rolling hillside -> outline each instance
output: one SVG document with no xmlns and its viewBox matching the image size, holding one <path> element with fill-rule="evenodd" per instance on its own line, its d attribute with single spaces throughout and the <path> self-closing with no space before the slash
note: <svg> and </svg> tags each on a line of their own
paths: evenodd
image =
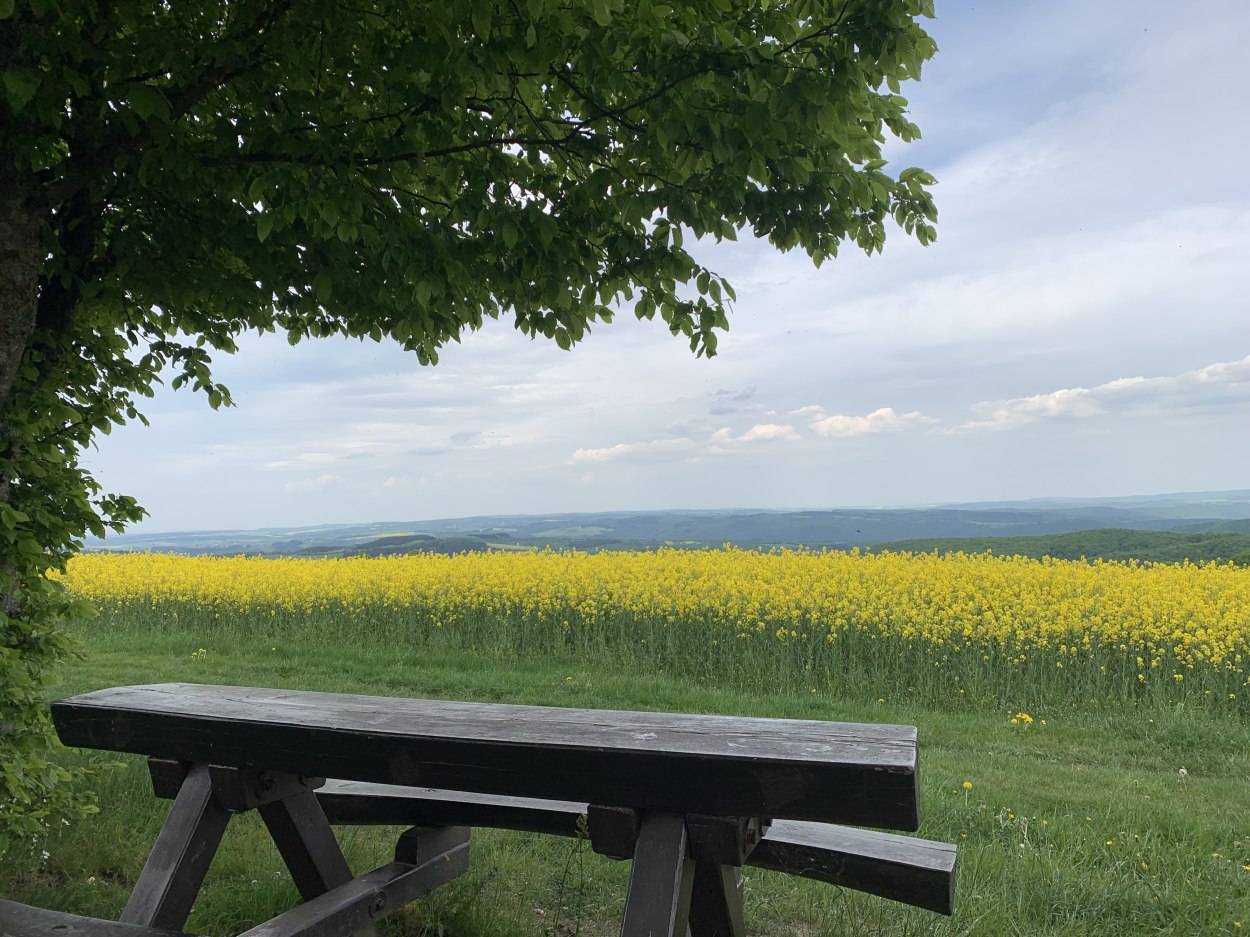
<svg viewBox="0 0 1250 937">
<path fill-rule="evenodd" d="M 843 549 L 884 545 L 914 549 L 965 549 L 980 550 L 988 538 L 1042 538 L 1046 543 L 997 544 L 992 549 L 1029 553 L 1038 550 L 1056 555 L 1107 555 L 1144 557 L 1143 550 L 1176 550 L 1166 555 L 1193 559 L 1226 557 L 1239 541 L 1203 538 L 1250 536 L 1250 490 L 1124 498 L 1009 502 L 905 508 L 852 508 L 809 510 L 734 510 L 609 512 L 502 516 L 246 530 L 151 533 L 140 531 L 87 542 L 88 549 L 227 555 L 238 554 L 331 555 L 534 548 L 597 550 L 719 546 L 728 542 L 745 548 L 800 547 Z M 1137 545 L 1129 535 L 1135 532 L 1174 532 L 1179 540 L 1146 540 Z M 1089 547 L 1091 531 L 1114 530 L 1100 535 L 1094 550 Z M 1060 537 L 1083 531 L 1075 541 Z"/>
<path fill-rule="evenodd" d="M 1130 530 L 1111 528 L 1035 537 L 935 538 L 898 541 L 876 545 L 873 549 L 879 551 L 993 553 L 997 555 L 1018 555 L 1036 558 L 1047 556 L 1059 559 L 1082 559 L 1133 560 L 1172 563 L 1188 560 L 1193 563 L 1250 559 L 1250 534 L 1217 532 L 1193 533 Z"/>
</svg>

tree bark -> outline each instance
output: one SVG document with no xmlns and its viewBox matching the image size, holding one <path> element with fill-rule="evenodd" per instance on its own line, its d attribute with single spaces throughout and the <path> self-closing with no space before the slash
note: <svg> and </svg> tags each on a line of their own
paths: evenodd
<svg viewBox="0 0 1250 937">
<path fill-rule="evenodd" d="M 0 504 L 9 504 L 12 496 L 12 476 L 3 463 L 13 464 L 18 443 L 9 420 L 13 385 L 22 357 L 28 346 L 35 328 L 38 304 L 39 248 L 39 221 L 28 189 L 14 173 L 6 168 L 0 168 L 0 460 Z M 7 556 L 0 559 L 10 586 L 0 592 L 0 612 L 12 618 L 19 614 L 21 603 L 12 560 Z"/>
<path fill-rule="evenodd" d="M 35 208 L 33 180 L 28 183 L 11 170 L 0 166 L 0 451 L 8 449 L 12 443 L 4 417 L 19 364 L 34 331 L 38 306 L 39 246 L 40 220 Z M 8 479 L 0 477 L 0 500 L 7 501 Z"/>
</svg>

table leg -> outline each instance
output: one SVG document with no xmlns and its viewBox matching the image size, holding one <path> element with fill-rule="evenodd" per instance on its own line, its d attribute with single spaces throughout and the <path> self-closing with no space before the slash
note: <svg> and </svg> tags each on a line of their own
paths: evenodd
<svg viewBox="0 0 1250 937">
<path fill-rule="evenodd" d="M 741 873 L 740 868 L 706 862 L 696 862 L 690 910 L 690 932 L 693 937 L 745 937 L 743 913 Z"/>
<path fill-rule="evenodd" d="M 310 791 L 261 805 L 258 809 L 303 899 L 308 901 L 352 880 L 353 876 L 326 817 L 314 793 Z M 355 937 L 374 937 L 378 931 L 372 922 L 364 921 L 353 933 Z"/>
<path fill-rule="evenodd" d="M 302 897 L 308 900 L 350 880 L 353 876 L 315 794 L 307 792 L 278 801 L 261 805 L 258 809 Z"/>
<path fill-rule="evenodd" d="M 179 931 L 183 929 L 231 814 L 216 801 L 207 765 L 195 765 L 188 773 L 175 798 L 167 819 L 120 918 L 120 922 Z"/>
<path fill-rule="evenodd" d="M 695 864 L 689 857 L 685 820 L 682 815 L 655 812 L 643 815 L 634 855 L 621 932 L 622 937 L 686 937 L 688 925 Z"/>
</svg>

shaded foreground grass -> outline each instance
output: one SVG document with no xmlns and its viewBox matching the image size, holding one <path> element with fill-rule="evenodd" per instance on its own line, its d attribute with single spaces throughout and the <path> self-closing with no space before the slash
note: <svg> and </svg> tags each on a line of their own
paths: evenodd
<svg viewBox="0 0 1250 937">
<path fill-rule="evenodd" d="M 911 723 L 920 727 L 923 836 L 960 843 L 957 913 L 951 920 L 820 884 L 748 869 L 746 923 L 751 934 L 1020 935 L 1250 934 L 1250 731 L 1237 716 L 1178 706 L 1084 713 L 1078 700 L 1030 712 L 1031 724 L 1009 711 L 954 710 L 904 699 L 849 704 L 820 693 L 733 692 L 650 669 L 645 672 L 549 655 L 470 655 L 449 650 L 415 653 L 350 634 L 337 643 L 287 636 L 282 645 L 235 641 L 199 650 L 203 637 L 165 628 L 86 629 L 86 657 L 66 667 L 58 695 L 126 683 L 188 681 L 539 704 Z M 623 900 L 626 868 L 592 854 L 586 844 L 529 835 L 479 831 L 471 873 L 392 920 L 393 935 L 591 935 L 615 933 Z M 0 864 L 0 894 L 52 908 L 116 918 L 168 808 L 153 799 L 139 758 L 99 778 L 100 815 L 53 834 Z M 296 893 L 260 823 L 247 816 L 233 821 L 188 928 L 205 935 L 232 935 L 295 903 Z M 398 829 L 344 830 L 345 851 L 357 872 L 386 860 Z M 104 764 L 118 756 L 84 752 L 64 756 Z"/>
</svg>

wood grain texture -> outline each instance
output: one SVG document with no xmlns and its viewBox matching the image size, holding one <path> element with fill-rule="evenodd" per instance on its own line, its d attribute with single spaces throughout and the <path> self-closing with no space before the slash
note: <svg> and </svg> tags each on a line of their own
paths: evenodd
<svg viewBox="0 0 1250 937">
<path fill-rule="evenodd" d="M 835 884 L 948 915 L 953 912 L 957 853 L 955 845 L 877 831 L 830 824 L 776 820 L 746 860 L 746 865 L 770 869 Z M 316 794 L 332 824 L 474 825 L 573 836 L 578 834 L 578 820 L 589 810 L 585 803 L 533 799 L 331 780 Z"/>
<path fill-rule="evenodd" d="M 430 845 L 438 848 L 422 848 L 411 863 L 396 861 L 355 878 L 245 932 L 243 937 L 340 937 L 356 933 L 465 872 L 469 861 L 469 830 L 461 829 L 430 838 Z"/>
<path fill-rule="evenodd" d="M 746 937 L 743 904 L 743 886 L 740 868 L 696 861 L 692 890 L 689 919 L 689 937 Z"/>
<path fill-rule="evenodd" d="M 583 803 L 376 784 L 365 782 L 332 780 L 316 794 L 331 823 L 341 825 L 481 826 L 572 837 L 578 835 L 578 821 L 587 811 L 587 805 Z"/>
<path fill-rule="evenodd" d="M 261 805 L 259 811 L 302 898 L 309 900 L 350 880 L 353 876 L 321 807 L 313 793 L 306 791 L 283 800 Z"/>
<path fill-rule="evenodd" d="M 0 937 L 186 937 L 182 932 L 121 923 L 37 908 L 0 898 Z"/>
<path fill-rule="evenodd" d="M 106 689 L 53 704 L 53 717 L 66 745 L 139 753 L 152 756 L 367 781 L 686 812 L 817 820 L 913 830 L 919 822 L 916 731 L 907 726 L 572 709 L 400 699 L 250 688 L 169 684 Z"/>
<path fill-rule="evenodd" d="M 219 845 L 231 815 L 217 800 L 210 771 L 206 765 L 196 765 L 191 769 L 177 794 L 170 811 L 120 917 L 121 922 L 160 929 L 180 930 L 185 924 L 204 878 Z"/>
<path fill-rule="evenodd" d="M 643 814 L 626 899 L 620 937 L 687 937 L 694 873 L 694 861 L 689 857 L 688 842 L 684 818 L 677 814 L 656 812 Z"/>
<path fill-rule="evenodd" d="M 797 875 L 877 895 L 947 915 L 953 914 L 957 852 L 955 845 L 880 832 L 827 824 L 779 820 L 774 822 L 764 839 L 748 859 L 749 865 Z"/>
</svg>

